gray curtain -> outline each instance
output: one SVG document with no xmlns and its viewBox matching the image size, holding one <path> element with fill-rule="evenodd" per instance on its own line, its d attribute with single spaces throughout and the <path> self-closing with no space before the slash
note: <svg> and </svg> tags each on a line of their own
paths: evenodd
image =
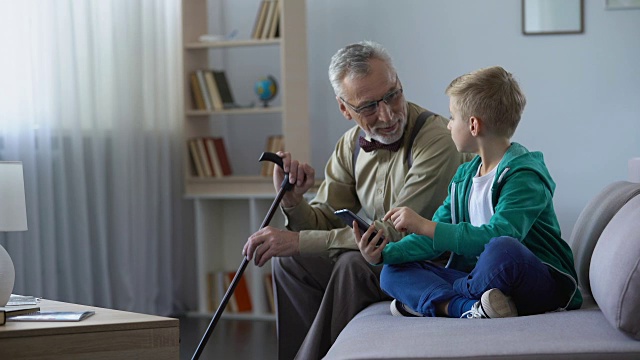
<svg viewBox="0 0 640 360">
<path fill-rule="evenodd" d="M 0 234 L 0 241 L 12 257 L 16 270 L 14 293 L 39 296 L 50 299 L 160 315 L 175 314 L 194 306 L 194 287 L 188 279 L 192 278 L 193 246 L 184 232 L 183 210 L 191 208 L 182 200 L 181 79 L 180 2 L 176 0 L 139 1 L 117 0 L 53 0 L 48 1 L 24 0 L 0 3 L 0 42 L 4 47 L 0 59 L 0 159 L 21 160 L 24 166 L 29 231 Z"/>
</svg>

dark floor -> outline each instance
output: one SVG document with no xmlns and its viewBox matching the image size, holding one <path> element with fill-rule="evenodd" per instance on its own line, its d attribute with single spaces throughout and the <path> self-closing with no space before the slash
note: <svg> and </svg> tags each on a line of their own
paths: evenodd
<svg viewBox="0 0 640 360">
<path fill-rule="evenodd" d="M 211 334 L 200 357 L 201 360 L 218 359 L 230 359 L 235 360 L 250 359 L 273 360 L 277 359 L 276 326 L 275 321 L 257 320 L 242 320 L 220 319 Z M 180 323 L 180 360 L 186 360 L 191 359 L 207 329 L 211 319 L 204 317 L 188 317 L 179 317 Z"/>
</svg>

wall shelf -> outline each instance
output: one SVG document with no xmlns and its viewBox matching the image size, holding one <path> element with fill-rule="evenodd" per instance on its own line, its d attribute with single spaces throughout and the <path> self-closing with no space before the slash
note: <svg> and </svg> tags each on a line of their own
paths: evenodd
<svg viewBox="0 0 640 360">
<path fill-rule="evenodd" d="M 255 40 L 244 40 L 230 41 L 208 42 L 193 42 L 185 44 L 184 48 L 187 50 L 205 50 L 215 48 L 247 47 L 259 46 L 280 45 L 282 40 L 278 38 L 277 39 Z"/>
<path fill-rule="evenodd" d="M 204 117 L 214 115 L 237 115 L 258 114 L 281 113 L 284 109 L 278 105 L 273 107 L 262 107 L 240 108 L 227 109 L 218 111 L 194 110 L 187 110 L 185 115 L 194 117 L 199 116 Z"/>
</svg>

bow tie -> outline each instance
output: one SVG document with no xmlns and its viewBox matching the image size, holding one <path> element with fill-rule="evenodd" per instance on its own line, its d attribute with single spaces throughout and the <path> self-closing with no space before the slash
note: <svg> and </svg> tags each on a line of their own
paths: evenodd
<svg viewBox="0 0 640 360">
<path fill-rule="evenodd" d="M 402 144 L 403 136 L 397 141 L 393 143 L 389 144 L 384 144 L 377 141 L 373 139 L 370 141 L 366 140 L 364 137 L 360 136 L 359 139 L 359 144 L 362 150 L 366 152 L 370 152 L 374 150 L 381 149 L 388 150 L 394 152 L 398 151 Z"/>
</svg>

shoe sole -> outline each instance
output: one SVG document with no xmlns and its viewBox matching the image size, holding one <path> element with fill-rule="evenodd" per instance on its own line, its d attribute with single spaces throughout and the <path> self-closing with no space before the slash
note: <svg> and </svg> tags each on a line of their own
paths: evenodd
<svg viewBox="0 0 640 360">
<path fill-rule="evenodd" d="M 395 299 L 391 302 L 390 307 L 390 311 L 393 316 L 406 317 L 423 317 L 423 315 L 416 312 L 412 312 L 406 309 L 407 308 L 400 309 L 397 304 L 401 304 L 400 306 L 404 306 L 403 305 Z"/>
<path fill-rule="evenodd" d="M 390 307 L 390 311 L 393 316 L 400 317 L 405 316 L 401 313 L 400 313 L 396 306 L 396 301 L 395 299 L 391 302 Z"/>
<path fill-rule="evenodd" d="M 496 318 L 515 317 L 518 315 L 515 303 L 498 289 L 491 289 L 482 295 L 481 300 L 482 309 L 489 318 Z"/>
</svg>

